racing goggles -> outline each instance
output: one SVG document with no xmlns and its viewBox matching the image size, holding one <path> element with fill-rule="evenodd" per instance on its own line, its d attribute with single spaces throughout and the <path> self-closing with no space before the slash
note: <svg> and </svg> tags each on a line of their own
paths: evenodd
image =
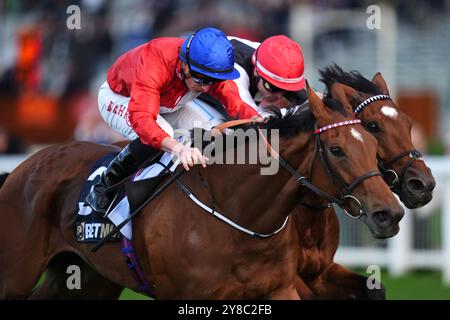
<svg viewBox="0 0 450 320">
<path fill-rule="evenodd" d="M 208 76 L 190 70 L 190 74 L 192 78 L 195 83 L 201 86 L 208 86 L 218 82 L 224 81 L 223 80 L 212 78 Z"/>
<path fill-rule="evenodd" d="M 263 86 L 267 91 L 272 92 L 272 93 L 286 91 L 284 90 L 279 88 L 273 85 L 269 82 L 268 81 L 261 77 L 259 77 L 262 81 Z"/>
</svg>

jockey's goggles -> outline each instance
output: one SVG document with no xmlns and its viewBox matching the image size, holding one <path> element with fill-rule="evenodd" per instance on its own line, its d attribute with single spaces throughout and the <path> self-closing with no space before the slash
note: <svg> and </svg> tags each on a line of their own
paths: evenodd
<svg viewBox="0 0 450 320">
<path fill-rule="evenodd" d="M 268 91 L 273 93 L 280 92 L 286 91 L 273 85 L 265 79 L 261 77 L 258 78 L 262 80 L 263 87 Z"/>
<path fill-rule="evenodd" d="M 206 86 L 211 85 L 218 82 L 225 81 L 220 79 L 215 79 L 199 73 L 190 70 L 190 74 L 192 78 L 195 83 L 201 86 Z"/>
</svg>

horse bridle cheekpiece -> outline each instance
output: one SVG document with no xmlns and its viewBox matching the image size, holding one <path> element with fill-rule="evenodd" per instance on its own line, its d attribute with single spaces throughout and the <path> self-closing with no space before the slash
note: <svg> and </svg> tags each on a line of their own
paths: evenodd
<svg viewBox="0 0 450 320">
<path fill-rule="evenodd" d="M 408 169 L 412 164 L 416 160 L 422 160 L 423 156 L 417 149 L 412 149 L 407 151 L 402 152 L 398 155 L 387 161 L 385 161 L 378 157 L 378 166 L 384 177 L 391 189 L 395 189 L 401 186 L 403 182 L 405 174 Z M 368 106 L 372 103 L 376 101 L 385 100 L 392 100 L 389 95 L 379 94 L 381 95 L 376 95 L 369 98 L 360 103 L 354 110 L 354 115 L 357 116 L 364 108 Z M 399 175 L 392 167 L 392 165 L 404 157 L 409 156 L 410 158 L 406 164 L 402 168 Z M 392 179 L 388 179 L 388 175 L 392 175 Z"/>
<path fill-rule="evenodd" d="M 348 126 L 357 124 L 361 124 L 361 120 L 357 119 L 353 120 L 349 120 L 328 125 L 321 128 L 317 128 L 314 132 L 316 139 L 316 144 L 319 156 L 325 168 L 328 175 L 332 180 L 340 197 L 337 201 L 332 201 L 342 206 L 346 200 L 351 200 L 357 205 L 358 209 L 358 215 L 353 215 L 344 208 L 342 208 L 347 215 L 353 218 L 360 218 L 364 213 L 364 211 L 360 200 L 351 194 L 354 189 L 361 183 L 367 179 L 376 176 L 381 176 L 381 174 L 378 170 L 368 172 L 356 178 L 350 183 L 348 184 L 343 181 L 339 177 L 332 168 L 332 167 L 327 157 L 322 143 L 320 139 L 320 134 L 328 130 L 344 126 Z M 340 179 L 340 184 L 344 186 L 344 193 L 338 186 L 339 181 Z"/>
</svg>

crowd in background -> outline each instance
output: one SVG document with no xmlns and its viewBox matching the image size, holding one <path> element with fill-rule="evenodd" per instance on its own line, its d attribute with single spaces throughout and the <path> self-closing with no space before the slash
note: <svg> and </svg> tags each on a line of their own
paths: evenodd
<svg viewBox="0 0 450 320">
<path fill-rule="evenodd" d="M 289 33 L 290 9 L 293 1 L 283 0 L 128 0 L 70 0 L 0 0 L 0 99 L 31 97 L 23 104 L 30 105 L 42 94 L 64 102 L 67 114 L 74 115 L 78 124 L 73 131 L 73 138 L 105 143 L 121 139 L 103 123 L 97 110 L 97 88 L 105 80 L 107 68 L 120 54 L 155 37 L 162 36 L 180 36 L 203 26 L 217 26 L 228 34 L 260 42 L 268 36 Z M 399 20 L 403 24 L 432 24 L 439 22 L 439 16 L 450 13 L 450 1 L 443 0 L 423 1 L 394 1 Z M 24 148 L 17 136 L 9 133 L 5 124 L 0 123 L 0 153 L 12 150 L 22 152 Z M 365 8 L 374 1 L 339 0 L 331 1 L 320 0 L 313 2 L 315 7 Z M 81 30 L 68 30 L 65 23 L 68 17 L 67 6 L 76 4 L 81 7 Z M 18 145 L 14 149 L 5 145 Z M 339 37 L 346 37 L 344 31 Z"/>
</svg>

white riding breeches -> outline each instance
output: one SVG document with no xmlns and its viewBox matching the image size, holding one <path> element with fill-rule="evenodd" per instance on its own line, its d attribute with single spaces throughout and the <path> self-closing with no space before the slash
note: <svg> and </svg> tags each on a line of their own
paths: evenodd
<svg viewBox="0 0 450 320">
<path fill-rule="evenodd" d="M 190 130 L 195 127 L 200 127 L 208 130 L 224 121 L 223 116 L 215 109 L 208 104 L 198 99 L 194 99 L 187 102 L 175 111 L 157 115 L 156 123 L 168 134 L 173 137 L 174 135 L 174 129 L 185 129 Z M 117 94 L 111 90 L 106 81 L 99 89 L 98 100 L 98 104 L 101 115 L 108 126 L 121 134 L 128 139 L 133 140 L 139 137 L 132 128 L 129 119 L 128 105 L 131 98 Z"/>
</svg>

